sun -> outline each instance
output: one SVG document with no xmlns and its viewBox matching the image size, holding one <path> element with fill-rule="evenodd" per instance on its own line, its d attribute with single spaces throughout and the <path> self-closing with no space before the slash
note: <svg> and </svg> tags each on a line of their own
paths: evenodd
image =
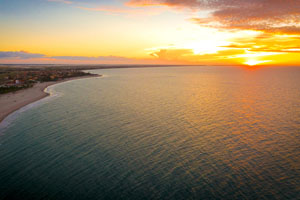
<svg viewBox="0 0 300 200">
<path fill-rule="evenodd" d="M 244 64 L 249 66 L 253 66 L 268 62 L 270 62 L 270 60 L 260 60 L 250 59 L 243 63 Z"/>
</svg>

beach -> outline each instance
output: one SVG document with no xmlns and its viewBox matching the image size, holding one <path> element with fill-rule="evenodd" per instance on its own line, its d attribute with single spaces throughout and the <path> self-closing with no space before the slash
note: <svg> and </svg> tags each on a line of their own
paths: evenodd
<svg viewBox="0 0 300 200">
<path fill-rule="evenodd" d="M 101 75 L 92 75 L 82 76 L 78 77 L 68 78 L 62 80 L 56 81 L 38 83 L 33 86 L 33 87 L 26 89 L 21 90 L 14 92 L 9 93 L 0 95 L 0 123 L 9 115 L 14 112 L 27 105 L 34 102 L 46 97 L 49 96 L 49 93 L 46 93 L 45 90 L 48 87 L 52 85 L 72 80 L 87 78 L 98 77 Z"/>
</svg>

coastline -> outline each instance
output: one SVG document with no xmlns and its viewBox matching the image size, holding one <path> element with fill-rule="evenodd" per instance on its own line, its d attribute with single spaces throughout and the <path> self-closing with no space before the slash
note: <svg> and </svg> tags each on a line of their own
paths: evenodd
<svg viewBox="0 0 300 200">
<path fill-rule="evenodd" d="M 49 93 L 45 92 L 45 89 L 50 86 L 56 84 L 73 80 L 88 78 L 97 77 L 101 77 L 101 75 L 96 74 L 92 74 L 90 75 L 82 76 L 63 79 L 63 80 L 47 82 L 39 83 L 35 84 L 33 87 L 6 94 L 0 95 L 0 125 L 4 119 L 11 114 L 16 111 L 27 105 L 42 99 L 50 95 Z"/>
</svg>

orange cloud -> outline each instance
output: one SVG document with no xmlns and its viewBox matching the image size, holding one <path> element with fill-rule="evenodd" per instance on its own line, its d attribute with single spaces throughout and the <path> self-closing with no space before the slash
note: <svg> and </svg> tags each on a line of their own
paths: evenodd
<svg viewBox="0 0 300 200">
<path fill-rule="evenodd" d="M 238 65 L 242 64 L 236 59 L 229 58 L 232 56 L 243 54 L 245 53 L 245 50 L 239 49 L 230 49 L 219 51 L 216 53 L 200 55 L 199 54 L 195 54 L 193 50 L 191 49 L 161 49 L 151 53 L 150 55 L 160 60 L 175 61 L 179 63 L 197 64 L 208 65 Z"/>
<path fill-rule="evenodd" d="M 298 37 L 286 35 L 262 34 L 252 38 L 238 38 L 234 39 L 230 45 L 224 46 L 222 47 L 238 49 L 243 49 L 254 52 L 271 52 L 292 53 L 300 53 L 300 38 Z"/>
<path fill-rule="evenodd" d="M 254 65 L 260 64 L 269 65 L 284 65 L 297 66 L 298 64 L 300 49 L 297 49 L 295 53 L 279 51 L 257 51 L 249 50 L 251 47 L 239 45 L 228 45 L 225 50 L 221 50 L 215 53 L 201 54 L 197 54 L 191 49 L 178 49 L 174 48 L 166 49 L 158 49 L 150 53 L 151 58 L 130 58 L 114 56 L 100 56 L 96 57 L 76 56 L 47 56 L 43 54 L 24 52 L 26 51 L 8 52 L 0 52 L 0 63 L 7 64 L 11 63 L 14 64 L 22 63 L 33 64 L 153 64 L 163 64 L 172 65 L 176 64 L 195 65 Z"/>
<path fill-rule="evenodd" d="M 275 33 L 294 34 L 300 34 L 300 0 L 221 0 L 216 0 L 212 1 L 202 0 L 187 0 L 183 1 L 179 0 L 130 0 L 127 5 L 143 6 L 158 5 L 196 9 L 200 11 L 210 11 L 210 16 L 202 18 L 201 17 L 191 19 L 197 23 L 206 26 L 227 29 L 252 30 Z"/>
</svg>

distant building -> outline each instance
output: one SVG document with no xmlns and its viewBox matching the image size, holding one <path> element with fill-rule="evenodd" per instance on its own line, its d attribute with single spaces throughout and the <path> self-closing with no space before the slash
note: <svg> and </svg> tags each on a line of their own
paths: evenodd
<svg viewBox="0 0 300 200">
<path fill-rule="evenodd" d="M 17 85 L 24 84 L 24 81 L 22 80 L 17 80 L 19 79 L 15 80 L 15 84 Z"/>
</svg>

